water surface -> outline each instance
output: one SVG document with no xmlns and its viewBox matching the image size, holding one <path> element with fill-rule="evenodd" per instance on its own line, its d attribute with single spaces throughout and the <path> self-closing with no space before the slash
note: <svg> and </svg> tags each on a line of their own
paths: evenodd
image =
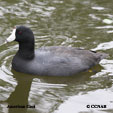
<svg viewBox="0 0 113 113">
<path fill-rule="evenodd" d="M 107 1 L 107 0 L 100 1 L 100 0 L 63 0 L 38 0 L 34 1 L 28 0 L 14 0 L 16 1 L 8 0 L 0 0 L 0 113 L 112 113 L 113 111 L 113 48 L 113 13 L 112 0 Z M 33 76 L 20 73 L 11 70 L 11 61 L 13 57 L 18 49 L 18 43 L 14 42 L 8 44 L 4 44 L 5 39 L 9 36 L 11 32 L 15 25 L 24 25 L 31 28 L 34 33 L 35 37 L 35 44 L 36 48 L 43 46 L 63 46 L 80 47 L 86 49 L 90 49 L 104 52 L 109 54 L 109 58 L 102 60 L 99 65 L 95 66 L 92 71 L 81 73 L 79 75 L 71 77 L 49 77 Z M 28 105 L 35 105 L 36 108 L 14 109 L 7 109 L 7 105 Z M 107 105 L 107 108 L 87 108 L 86 105 L 94 105 L 92 104 L 101 105 Z"/>
</svg>

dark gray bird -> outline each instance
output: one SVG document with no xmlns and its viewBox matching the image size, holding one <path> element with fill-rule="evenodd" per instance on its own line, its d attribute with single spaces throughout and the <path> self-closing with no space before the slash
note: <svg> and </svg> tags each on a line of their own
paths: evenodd
<svg viewBox="0 0 113 113">
<path fill-rule="evenodd" d="M 36 75 L 51 76 L 68 76 L 75 75 L 78 73 L 85 71 L 89 69 L 93 66 L 99 63 L 99 61 L 107 56 L 105 53 L 93 52 L 95 51 L 80 49 L 81 48 L 69 47 L 58 46 L 44 47 L 38 48 L 36 51 L 34 48 L 34 36 L 32 30 L 24 26 L 19 26 L 15 28 L 12 33 L 7 40 L 7 42 L 16 41 L 19 43 L 19 49 L 14 57 L 12 61 L 12 68 L 17 71 L 19 72 Z"/>
</svg>

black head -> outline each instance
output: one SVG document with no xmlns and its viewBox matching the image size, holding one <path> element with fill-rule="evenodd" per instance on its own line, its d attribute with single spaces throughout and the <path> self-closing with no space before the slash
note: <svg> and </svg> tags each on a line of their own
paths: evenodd
<svg viewBox="0 0 113 113">
<path fill-rule="evenodd" d="M 18 43 L 25 42 L 23 43 L 32 42 L 33 41 L 34 43 L 34 36 L 32 31 L 30 31 L 32 30 L 27 27 L 23 26 L 20 26 L 16 27 L 15 37 L 16 35 L 15 41 L 20 42 Z"/>
<path fill-rule="evenodd" d="M 8 37 L 6 41 L 9 42 L 13 41 L 17 41 L 19 44 L 19 49 L 17 53 L 17 55 L 18 55 L 22 58 L 26 59 L 30 59 L 34 58 L 34 36 L 32 31 L 28 27 L 22 26 L 17 26 L 13 31 L 11 35 Z"/>
<path fill-rule="evenodd" d="M 17 26 L 12 32 L 12 34 L 7 38 L 7 42 L 16 41 L 20 43 L 21 43 L 24 42 L 22 43 L 34 42 L 34 36 L 32 31 L 30 31 L 32 30 L 27 27 L 23 26 Z"/>
</svg>

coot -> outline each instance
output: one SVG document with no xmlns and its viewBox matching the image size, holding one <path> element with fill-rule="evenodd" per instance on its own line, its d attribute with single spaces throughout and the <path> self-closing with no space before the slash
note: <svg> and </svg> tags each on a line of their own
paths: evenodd
<svg viewBox="0 0 113 113">
<path fill-rule="evenodd" d="M 7 42 L 16 41 L 19 43 L 19 49 L 14 57 L 12 61 L 12 68 L 18 72 L 20 72 L 34 75 L 53 76 L 68 76 L 75 75 L 78 73 L 85 71 L 89 69 L 93 66 L 99 63 L 100 60 L 106 57 L 106 54 L 92 51 L 90 50 L 86 50 L 78 48 L 72 47 L 54 46 L 47 47 L 43 47 L 39 48 L 36 50 L 34 48 L 34 36 L 32 31 L 28 27 L 22 26 L 17 26 L 13 31 L 11 35 L 7 38 Z"/>
</svg>

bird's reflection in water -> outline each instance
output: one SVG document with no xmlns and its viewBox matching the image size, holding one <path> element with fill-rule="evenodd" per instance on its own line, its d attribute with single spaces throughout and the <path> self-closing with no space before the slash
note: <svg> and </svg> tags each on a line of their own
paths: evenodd
<svg viewBox="0 0 113 113">
<path fill-rule="evenodd" d="M 39 80 L 45 83 L 58 84 L 65 84 L 69 85 L 74 84 L 74 85 L 85 84 L 85 81 L 90 81 L 90 77 L 93 73 L 94 75 L 94 71 L 87 72 L 79 74 L 75 76 L 67 77 L 56 77 L 38 76 L 28 75 L 16 72 L 13 70 L 12 69 L 13 76 L 17 81 L 17 85 L 14 92 L 12 92 L 12 93 L 9 97 L 6 102 L 7 102 L 9 107 L 8 112 L 9 113 L 26 113 L 28 108 L 27 105 L 30 105 L 29 101 L 28 103 L 29 94 L 31 87 L 33 79 L 36 78 L 41 79 Z M 99 66 L 97 66 L 95 70 L 97 71 L 95 73 L 101 70 L 101 67 Z M 33 113 L 35 112 L 35 108 L 33 111 Z M 12 106 L 13 108 L 9 108 Z M 15 105 L 16 107 L 15 109 L 14 107 Z M 31 109 L 33 109 L 32 107 Z M 38 99 L 37 100 L 38 102 Z M 22 107 L 24 108 L 21 108 Z"/>
<path fill-rule="evenodd" d="M 27 112 L 27 108 L 28 106 L 26 105 L 29 105 L 28 100 L 30 90 L 33 78 L 34 78 L 33 76 L 29 76 L 28 74 L 28 76 L 24 74 L 19 74 L 21 73 L 16 72 L 13 70 L 12 70 L 14 78 L 16 78 L 17 82 L 17 85 L 14 92 L 12 92 L 12 93 L 8 99 L 7 100 L 9 108 L 9 112 L 7 113 L 25 113 Z"/>
</svg>

